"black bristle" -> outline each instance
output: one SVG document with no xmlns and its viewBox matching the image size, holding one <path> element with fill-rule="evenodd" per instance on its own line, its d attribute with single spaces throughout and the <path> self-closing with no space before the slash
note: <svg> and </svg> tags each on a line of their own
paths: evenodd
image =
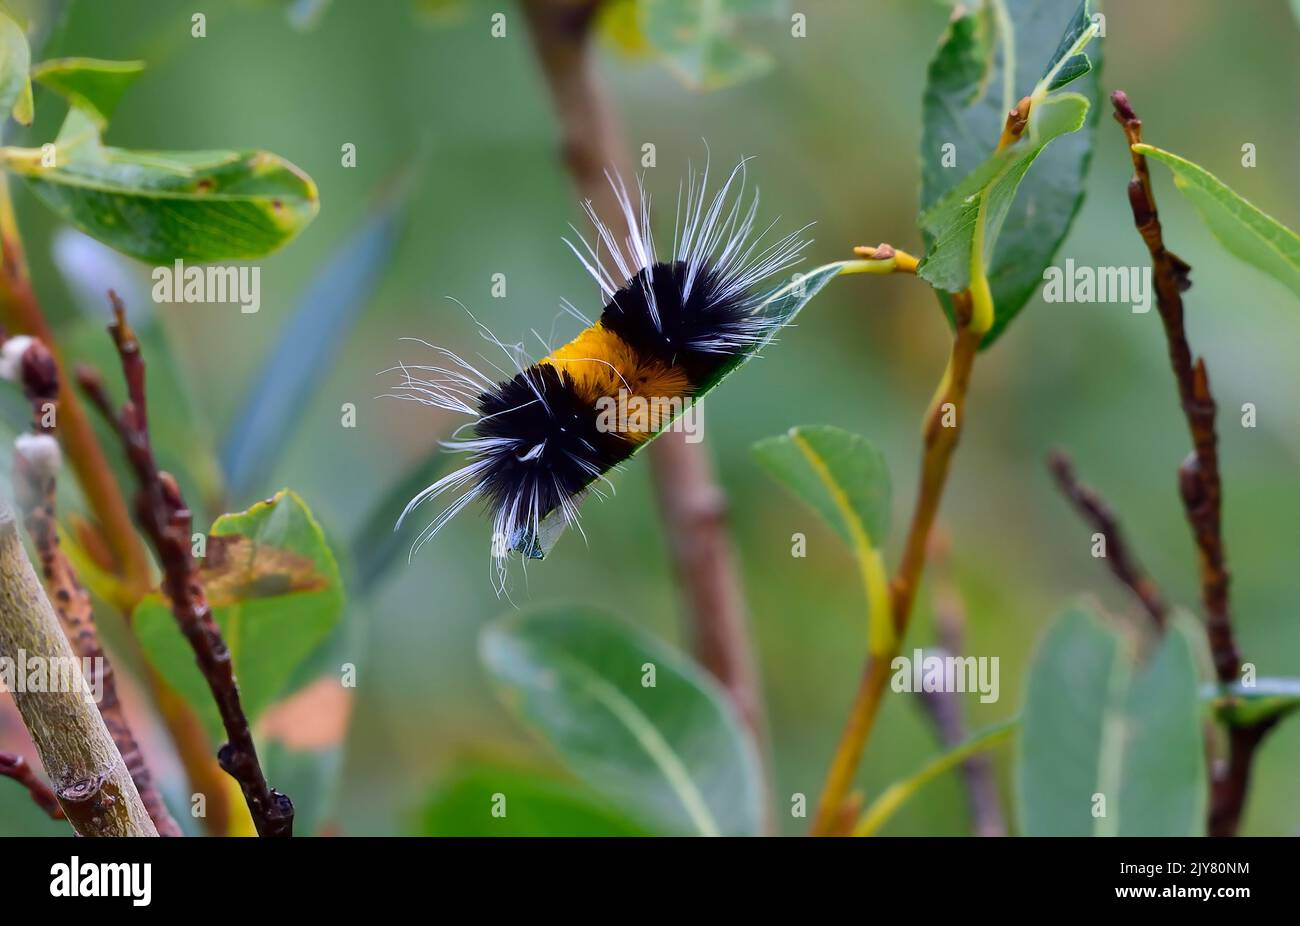
<svg viewBox="0 0 1300 926">
<path fill-rule="evenodd" d="M 491 461 L 481 480 L 490 507 L 512 504 L 515 499 L 523 499 L 526 506 L 536 490 L 537 510 L 542 517 L 559 507 L 562 499 L 570 499 L 597 478 L 581 464 L 588 463 L 601 474 L 629 457 L 634 445 L 620 434 L 598 430 L 596 409 L 577 395 L 570 376 L 547 364 L 537 364 L 479 397 L 479 410 L 482 416 L 476 430 L 479 438 L 505 437 L 516 443 L 485 454 Z M 544 445 L 539 455 L 526 459 L 521 458 L 538 445 Z"/>
<path fill-rule="evenodd" d="M 682 299 L 688 266 L 684 261 L 654 264 L 650 276 L 658 317 L 658 325 L 651 314 L 646 291 L 646 269 L 642 270 L 617 292 L 602 312 L 601 324 L 616 333 L 642 356 L 649 356 L 683 369 L 692 384 L 699 385 L 737 352 L 736 344 L 751 338 L 756 324 L 752 312 L 752 303 L 744 292 L 724 298 L 722 280 L 708 262 L 698 268 L 688 299 Z"/>
</svg>

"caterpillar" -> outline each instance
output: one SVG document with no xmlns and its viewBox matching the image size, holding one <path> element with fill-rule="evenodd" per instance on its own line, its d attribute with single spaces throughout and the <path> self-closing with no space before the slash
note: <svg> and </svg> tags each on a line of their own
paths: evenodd
<svg viewBox="0 0 1300 926">
<path fill-rule="evenodd" d="M 470 417 L 443 447 L 468 454 L 468 463 L 425 488 L 409 501 L 397 524 L 429 500 L 448 494 L 454 498 L 416 538 L 411 556 L 467 505 L 482 499 L 490 512 L 499 592 L 504 588 L 506 558 L 512 550 L 528 550 L 544 519 L 554 514 L 578 529 L 578 504 L 587 492 L 603 496 L 597 483 L 610 484 L 607 475 L 668 423 L 668 419 L 729 361 L 769 341 L 784 320 L 763 312 L 763 282 L 797 263 L 809 242 L 802 237 L 808 226 L 770 240 L 776 221 L 757 232 L 758 192 L 744 206 L 745 163 L 743 159 L 710 197 L 707 164 L 697 179 L 693 170 L 678 192 L 672 250 L 660 260 L 650 230 L 650 197 L 639 182 L 636 206 L 621 178 L 606 171 L 626 227 L 621 240 L 587 200 L 583 209 L 595 228 L 595 246 L 573 228 L 581 247 L 563 239 L 598 285 L 605 304 L 594 323 L 565 300 L 561 305 L 587 325 L 574 339 L 530 364 L 521 345 L 505 345 L 480 323 L 481 336 L 505 352 L 515 370 L 496 380 L 450 350 L 420 341 L 440 356 L 432 365 L 399 365 L 404 380 L 389 394 Z M 630 417 L 611 428 L 600 412 L 618 399 L 641 399 L 650 414 Z M 460 437 L 465 427 L 473 427 L 473 437 Z"/>
</svg>

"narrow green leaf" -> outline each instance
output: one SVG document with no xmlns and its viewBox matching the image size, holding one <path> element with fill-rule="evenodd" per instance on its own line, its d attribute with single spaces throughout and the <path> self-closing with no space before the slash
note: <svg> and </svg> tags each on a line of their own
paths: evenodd
<svg viewBox="0 0 1300 926">
<path fill-rule="evenodd" d="M 854 829 L 852 835 L 861 837 L 874 835 L 903 804 L 933 779 L 955 768 L 969 758 L 1006 740 L 1014 733 L 1018 723 L 1018 719 L 1012 719 L 974 734 L 961 744 L 933 759 L 910 777 L 894 783 L 877 797 L 862 815 Z"/>
<path fill-rule="evenodd" d="M 436 789 L 421 810 L 417 833 L 424 836 L 484 837 L 495 836 L 646 836 L 646 830 L 597 798 L 589 790 L 565 781 L 553 779 L 538 771 L 484 765 L 460 769 Z"/>
<path fill-rule="evenodd" d="M 31 78 L 48 87 L 91 116 L 102 131 L 107 124 L 125 91 L 143 71 L 145 66 L 143 61 L 118 61 L 72 57 L 48 60 L 37 65 L 31 71 Z"/>
<path fill-rule="evenodd" d="M 30 49 L 24 30 L 12 19 L 0 11 L 0 118 L 9 113 L 21 124 L 30 125 L 34 115 L 32 91 L 29 73 L 30 65 Z"/>
<path fill-rule="evenodd" d="M 56 165 L 44 167 L 38 157 L 12 158 L 7 166 L 24 177 L 38 197 L 64 219 L 91 236 L 128 255 L 156 264 L 179 260 L 202 262 L 260 258 L 282 246 L 314 218 L 320 206 L 315 183 L 295 166 L 271 153 L 218 151 L 182 152 L 129 151 L 101 145 L 94 116 L 73 106 L 56 141 Z"/>
<path fill-rule="evenodd" d="M 812 298 L 824 288 L 829 281 L 846 270 L 850 272 L 864 261 L 839 261 L 818 267 L 806 273 L 796 274 L 793 280 L 775 287 L 767 296 L 756 311 L 777 319 L 781 319 L 784 325 L 790 324 Z M 532 536 L 524 535 L 515 539 L 511 548 L 531 558 L 541 559 L 548 554 L 568 526 L 558 511 L 543 519 L 536 534 Z M 776 336 L 776 330 L 769 337 L 750 351 L 733 355 L 706 381 L 694 392 L 693 401 L 698 402 L 738 369 L 772 343 Z M 657 434 L 637 446 L 632 455 L 636 456 L 668 427 L 666 423 Z"/>
<path fill-rule="evenodd" d="M 1206 795 L 1206 774 L 1196 662 L 1189 621 L 1176 620 L 1144 667 L 1136 665 L 1126 640 L 1085 608 L 1068 610 L 1050 629 L 1032 664 L 1025 701 L 1018 767 L 1018 790 L 1022 828 L 1026 835 L 1195 835 L 1203 832 Z"/>
<path fill-rule="evenodd" d="M 1235 192 L 1212 174 L 1192 162 L 1165 150 L 1146 144 L 1134 145 L 1134 151 L 1162 162 L 1173 172 L 1176 187 L 1191 203 L 1214 235 L 1231 254 L 1273 277 L 1300 297 L 1300 236 Z"/>
<path fill-rule="evenodd" d="M 886 653 L 893 644 L 893 623 L 889 605 L 888 581 L 880 551 L 888 532 L 892 489 L 884 458 L 866 439 L 838 428 L 822 426 L 792 428 L 788 434 L 763 440 L 752 447 L 756 459 L 769 473 L 831 525 L 854 553 L 868 602 L 871 651 L 877 654 Z"/>
<path fill-rule="evenodd" d="M 404 195 L 387 195 L 354 233 L 326 260 L 303 293 L 247 391 L 245 402 L 222 441 L 221 459 L 232 495 L 239 499 L 267 476 L 301 419 L 301 409 L 333 365 L 333 361 L 375 289 L 399 239 L 408 200 Z"/>
<path fill-rule="evenodd" d="M 215 619 L 230 650 L 245 712 L 251 722 L 284 691 L 299 666 L 324 642 L 343 614 L 344 594 L 335 559 L 312 513 L 297 495 L 287 489 L 241 513 L 224 515 L 216 520 L 208 536 L 200 573 Z M 214 737 L 222 728 L 207 686 L 163 596 L 153 593 L 138 604 L 133 619 L 138 639 L 151 665 L 192 704 Z"/>
<path fill-rule="evenodd" d="M 1071 0 L 998 0 L 973 6 L 953 21 L 928 69 L 923 109 L 921 210 L 927 213 L 992 156 L 1009 110 L 1050 73 L 1090 23 L 1090 7 Z M 1032 172 L 1023 161 L 1017 177 L 1004 177 L 1004 182 L 1016 182 L 994 249 L 986 239 L 986 271 L 997 313 L 983 344 L 989 346 L 1041 287 L 1043 269 L 1048 266 L 1065 237 L 1081 202 L 1101 97 L 1096 67 L 1102 55 L 1094 44 L 1088 71 L 1082 70 L 1083 59 L 1072 55 L 1049 84 L 1057 89 L 1073 79 L 1088 102 L 1087 130 L 1058 136 L 1047 149 L 1034 153 Z M 966 274 L 958 261 L 942 270 L 944 285 L 951 286 Z M 951 296 L 942 290 L 936 293 L 951 319 Z M 933 247 L 933 234 L 926 232 L 927 251 Z"/>
<path fill-rule="evenodd" d="M 554 609 L 507 616 L 486 627 L 480 641 L 480 656 L 504 703 L 551 744 L 571 769 L 597 793 L 648 827 L 663 831 L 707 835 L 753 835 L 759 832 L 763 814 L 757 755 L 718 687 L 687 659 L 650 636 L 598 612 L 582 609 Z"/>
</svg>

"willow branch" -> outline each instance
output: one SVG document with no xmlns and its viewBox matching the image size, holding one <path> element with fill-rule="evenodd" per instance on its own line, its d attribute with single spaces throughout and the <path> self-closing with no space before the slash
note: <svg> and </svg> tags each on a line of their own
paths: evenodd
<svg viewBox="0 0 1300 926">
<path fill-rule="evenodd" d="M 128 622 L 136 601 L 152 588 L 152 568 L 144 547 L 133 526 L 126 502 L 75 390 L 66 390 L 59 409 L 60 443 L 99 528 L 121 584 L 121 593 L 113 602 Z M 60 382 L 68 382 L 67 369 L 32 286 L 5 176 L 0 175 L 0 321 L 14 334 L 28 334 L 49 346 Z M 197 716 L 156 673 L 151 673 L 150 687 L 194 791 L 209 795 L 206 823 L 215 833 L 223 833 L 228 812 L 225 791 L 213 786 L 222 776 L 209 754 L 210 747 Z"/>
<path fill-rule="evenodd" d="M 29 664 L 34 658 L 67 683 L 42 685 L 47 690 L 31 691 L 20 685 L 12 694 L 52 784 L 53 792 L 63 812 L 77 833 L 86 836 L 157 836 L 157 831 L 96 706 L 77 659 L 46 596 L 19 539 L 13 512 L 0 507 L 0 657 Z"/>
<path fill-rule="evenodd" d="M 68 459 L 116 563 L 118 572 L 132 600 L 126 608 L 149 590 L 151 583 L 150 564 L 140 539 L 133 527 L 126 504 L 84 410 L 70 389 L 59 408 L 61 439 Z M 66 382 L 65 366 L 31 284 L 21 240 L 14 219 L 6 178 L 0 176 L 0 319 L 12 334 L 28 334 L 50 347 L 59 378 Z"/>
<path fill-rule="evenodd" d="M 1168 608 L 1158 586 L 1146 573 L 1130 549 L 1114 513 L 1096 491 L 1078 482 L 1071 460 L 1062 451 L 1054 451 L 1049 455 L 1048 466 L 1060 490 L 1088 524 L 1105 539 L 1105 559 L 1113 575 L 1134 594 L 1150 616 L 1158 632 L 1163 632 L 1167 622 Z"/>
<path fill-rule="evenodd" d="M 0 777 L 10 778 L 26 789 L 35 804 L 52 819 L 57 820 L 66 819 L 56 796 L 51 789 L 22 756 L 9 753 L 0 753 Z"/>
<path fill-rule="evenodd" d="M 80 385 L 118 431 L 128 462 L 137 479 L 136 512 L 142 529 L 154 547 L 163 571 L 162 589 L 170 601 L 177 624 L 195 654 L 196 661 L 215 700 L 229 741 L 218 750 L 218 763 L 240 786 L 259 836 L 291 836 L 294 812 L 291 799 L 269 786 L 260 764 L 234 675 L 230 653 L 212 614 L 192 551 L 192 516 L 173 477 L 156 466 L 149 435 L 144 362 L 138 341 L 126 321 L 124 307 L 112 291 L 115 321 L 108 327 L 118 351 L 127 388 L 127 402 L 116 415 L 99 379 L 86 370 L 79 370 Z"/>
<path fill-rule="evenodd" d="M 683 594 L 694 654 L 722 685 L 759 744 L 766 740 L 764 711 L 735 557 L 727 532 L 725 497 L 713 476 L 711 464 L 701 444 L 688 443 L 684 433 L 670 432 L 660 435 L 649 448 L 651 470 L 677 579 Z M 537 58 L 547 83 L 560 124 L 562 158 L 580 194 L 591 203 L 596 214 L 615 228 L 623 214 L 604 173 L 608 170 L 630 174 L 624 146 L 613 115 L 599 87 L 589 55 L 592 22 L 599 4 L 593 0 L 520 0 Z"/>
<path fill-rule="evenodd" d="M 864 268 L 861 272 L 887 273 L 900 273 L 916 275 L 920 263 L 919 259 L 907 252 L 896 248 L 887 243 L 882 243 L 874 247 L 868 246 L 856 246 L 853 253 L 870 261 L 871 265 L 869 270 Z"/>
<path fill-rule="evenodd" d="M 24 393 L 31 405 L 34 433 L 18 437 L 14 462 L 14 496 L 36 551 L 45 589 L 72 648 L 85 665 L 97 666 L 100 674 L 99 710 L 160 836 L 182 836 L 161 797 L 128 722 L 117 691 L 114 671 L 99 641 L 92 602 L 60 544 L 56 514 L 57 480 L 61 454 L 53 436 L 61 390 L 55 362 L 44 343 L 24 337 L 6 342 L 3 349 L 10 357 L 18 348 L 17 371 Z"/>
<path fill-rule="evenodd" d="M 963 425 L 968 385 L 982 334 L 971 329 L 971 298 L 969 292 L 954 294 L 953 303 L 957 324 L 947 369 L 924 420 L 921 475 L 902 559 L 891 584 L 891 615 L 894 625 L 895 648 L 883 656 L 869 654 L 856 695 L 824 785 L 811 831 L 813 835 L 833 835 L 843 831 L 836 828 L 844 818 L 842 810 L 874 724 L 891 673 L 890 665 L 904 636 L 925 563 L 927 543 L 942 497 L 952 459 Z"/>
<path fill-rule="evenodd" d="M 1197 548 L 1202 601 L 1205 609 L 1207 634 L 1216 674 L 1221 684 L 1234 684 L 1240 679 L 1241 660 L 1234 636 L 1228 597 L 1230 575 L 1227 569 L 1221 522 L 1222 492 L 1215 421 L 1217 411 L 1203 358 L 1194 358 L 1185 330 L 1182 293 L 1190 288 L 1190 266 L 1166 248 L 1146 158 L 1132 148 L 1142 141 L 1142 124 L 1124 92 L 1112 93 L 1115 120 L 1122 126 L 1136 172 L 1128 185 L 1128 197 L 1136 226 L 1151 256 L 1159 312 L 1167 339 L 1168 351 L 1193 449 L 1178 469 L 1179 491 Z M 1215 778 L 1212 791 L 1209 832 L 1213 835 L 1233 835 L 1237 831 L 1245 802 L 1254 755 L 1271 723 L 1248 730 L 1229 728 L 1229 757 L 1224 771 Z"/>
</svg>

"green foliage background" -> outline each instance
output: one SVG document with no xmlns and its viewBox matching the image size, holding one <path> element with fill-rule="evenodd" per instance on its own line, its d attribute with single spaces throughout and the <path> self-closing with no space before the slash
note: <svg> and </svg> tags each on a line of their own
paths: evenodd
<svg viewBox="0 0 1300 926">
<path fill-rule="evenodd" d="M 403 171 L 411 170 L 405 232 L 332 363 L 298 408 L 288 449 L 265 479 L 228 502 L 237 511 L 284 484 L 300 492 L 341 552 L 379 498 L 449 432 L 451 419 L 410 404 L 374 399 L 388 382 L 374 372 L 421 355 L 399 337 L 418 337 L 471 354 L 481 346 L 455 295 L 506 341 L 549 333 L 562 295 L 594 312 L 594 287 L 559 239 L 579 212 L 555 149 L 556 131 L 519 15 L 508 5 L 509 37 L 492 40 L 480 6 L 429 26 L 405 2 L 333 2 L 311 32 L 292 29 L 279 3 L 208 3 L 208 38 L 189 38 L 190 4 L 161 0 L 73 3 L 41 55 L 78 54 L 149 62 L 115 114 L 107 142 L 129 148 L 266 148 L 302 166 L 320 186 L 321 214 L 292 245 L 262 262 L 262 311 L 250 317 L 232 306 L 173 306 L 163 320 L 176 364 L 213 435 L 227 430 L 302 291 Z M 966 702 L 973 729 L 1011 716 L 1019 706 L 1035 641 L 1067 602 L 1086 590 L 1114 609 L 1133 609 L 1089 554 L 1088 533 L 1055 492 L 1041 462 L 1048 447 L 1062 444 L 1119 511 L 1144 564 L 1176 602 L 1195 605 L 1194 555 L 1173 479 L 1187 446 L 1156 313 L 1132 315 L 1123 306 L 1044 304 L 1037 297 L 975 371 L 968 423 L 941 516 L 970 613 L 968 652 L 1001 657 L 1001 702 Z M 748 452 L 752 443 L 798 424 L 826 422 L 867 437 L 884 455 L 894 480 L 894 524 L 903 523 L 915 484 L 918 421 L 944 363 L 948 325 L 927 287 L 912 279 L 863 277 L 835 281 L 772 352 L 712 395 L 704 410 L 709 448 L 728 494 L 772 721 L 777 795 L 816 794 L 856 682 L 866 641 L 861 592 L 845 547 L 816 516 L 773 485 Z M 632 146 L 655 142 L 659 160 L 646 181 L 661 203 L 671 203 L 688 158 L 700 161 L 706 138 L 718 167 L 750 154 L 769 216 L 817 224 L 807 269 L 883 239 L 919 254 L 917 150 L 925 69 L 949 12 L 941 2 L 808 3 L 808 38 L 792 40 L 781 20 L 742 31 L 776 60 L 766 76 L 703 96 L 686 89 L 661 66 L 603 51 L 600 65 Z M 397 561 L 371 595 L 348 603 L 360 680 L 334 817 L 345 834 L 418 831 L 432 789 L 499 762 L 563 779 L 559 766 L 500 706 L 475 656 L 478 630 L 509 607 L 490 590 L 487 524 L 471 515 L 456 520 L 408 566 L 405 537 L 388 555 Z M 1263 675 L 1297 674 L 1297 525 L 1300 521 L 1300 367 L 1295 360 L 1300 308 L 1286 288 L 1223 253 L 1162 170 L 1153 166 L 1168 244 L 1194 267 L 1188 325 L 1220 400 L 1226 531 L 1239 645 Z M 1126 89 L 1145 122 L 1146 140 L 1196 161 L 1292 228 L 1300 226 L 1300 141 L 1295 132 L 1300 33 L 1285 4 L 1255 0 L 1231 9 L 1210 0 L 1147 0 L 1108 7 L 1104 87 Z M 545 562 L 515 573 L 520 603 L 582 602 L 676 641 L 677 599 L 643 460 L 617 479 L 618 498 L 585 507 L 589 546 L 570 534 Z M 1057 261 L 1124 266 L 1146 263 L 1123 190 L 1132 170 L 1119 128 L 1103 112 L 1085 204 Z M 1260 752 L 1245 833 L 1300 834 L 1300 724 L 1282 724 Z M 888 697 L 859 780 L 872 796 L 935 754 L 932 731 L 914 704 Z M 38 293 L 65 333 L 86 324 L 49 251 L 57 220 L 18 184 L 16 198 Z M 885 833 L 966 833 L 963 797 L 953 776 L 940 778 L 889 822 Z M 0 788 L 3 832 L 61 832 L 38 817 L 16 788 Z M 174 457 L 188 456 L 196 422 L 157 413 L 158 439 Z M 34 139 L 53 137 L 63 109 L 38 89 Z M 905 650 L 931 642 L 928 596 L 923 591 Z M 357 403 L 358 429 L 339 427 L 341 403 Z M 789 833 L 804 829 L 781 797 L 777 817 Z M 790 558 L 790 535 L 808 533 L 808 558 Z M 1258 406 L 1259 427 L 1240 428 L 1241 403 Z M 506 273 L 508 298 L 489 298 L 490 276 Z M 357 168 L 340 167 L 342 143 L 357 144 Z M 1257 145 L 1258 167 L 1240 167 L 1242 143 Z M 1011 751 L 1001 749 L 995 761 L 1008 788 Z"/>
</svg>

